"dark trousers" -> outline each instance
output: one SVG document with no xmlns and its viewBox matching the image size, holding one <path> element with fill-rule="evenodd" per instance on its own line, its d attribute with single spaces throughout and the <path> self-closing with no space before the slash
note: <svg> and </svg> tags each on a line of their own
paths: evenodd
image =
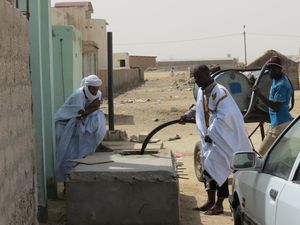
<svg viewBox="0 0 300 225">
<path fill-rule="evenodd" d="M 217 196 L 221 198 L 228 198 L 229 194 L 228 181 L 228 179 L 219 187 L 216 181 L 210 176 L 208 172 L 204 170 L 204 177 L 205 183 L 204 181 L 206 191 L 217 191 Z"/>
</svg>

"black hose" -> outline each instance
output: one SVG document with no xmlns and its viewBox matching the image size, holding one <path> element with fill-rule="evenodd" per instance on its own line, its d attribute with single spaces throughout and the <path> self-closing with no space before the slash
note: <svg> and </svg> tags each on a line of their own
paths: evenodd
<svg viewBox="0 0 300 225">
<path fill-rule="evenodd" d="M 150 140 L 154 135 L 155 134 L 160 130 L 166 127 L 177 123 L 182 122 L 182 120 L 180 119 L 175 119 L 177 120 L 172 120 L 164 123 L 160 125 L 154 129 L 148 134 L 143 143 L 142 146 L 140 153 L 142 155 L 143 155 L 146 148 Z M 189 119 L 185 120 L 184 119 L 184 123 L 195 123 L 195 121 L 194 119 L 188 120 Z"/>
</svg>

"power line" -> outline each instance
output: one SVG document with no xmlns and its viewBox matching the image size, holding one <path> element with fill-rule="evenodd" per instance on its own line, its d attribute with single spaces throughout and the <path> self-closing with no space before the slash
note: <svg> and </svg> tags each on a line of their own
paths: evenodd
<svg viewBox="0 0 300 225">
<path fill-rule="evenodd" d="M 115 45 L 122 46 L 129 45 L 127 46 L 134 45 L 148 45 L 165 44 L 181 43 L 184 42 L 191 42 L 203 40 L 207 40 L 218 39 L 228 37 L 237 36 L 242 34 L 240 33 L 235 33 L 231 34 L 227 34 L 215 36 L 211 36 L 194 39 L 178 40 L 163 41 L 151 42 L 145 42 L 127 43 L 116 43 Z"/>
<path fill-rule="evenodd" d="M 244 35 L 244 31 L 243 33 L 236 33 L 220 35 L 203 37 L 194 39 L 173 40 L 168 40 L 170 41 L 164 40 L 166 41 L 147 42 L 135 42 L 121 43 L 117 43 L 113 45 L 117 46 L 129 46 L 148 45 L 153 45 L 168 44 L 181 43 L 188 42 L 192 42 L 204 40 L 208 40 L 219 39 L 229 37 Z M 279 34 L 263 33 L 247 32 L 247 35 L 254 36 L 276 37 L 295 38 L 300 38 L 300 35 L 292 34 Z"/>
<path fill-rule="evenodd" d="M 274 37 L 281 37 L 296 38 L 300 38 L 300 35 L 290 34 L 272 34 L 268 33 L 270 34 L 266 33 L 247 33 L 247 35 L 258 36 Z"/>
</svg>

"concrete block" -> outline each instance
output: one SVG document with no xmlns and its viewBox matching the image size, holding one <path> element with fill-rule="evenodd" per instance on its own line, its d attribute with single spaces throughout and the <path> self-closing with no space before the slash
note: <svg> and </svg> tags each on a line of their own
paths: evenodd
<svg viewBox="0 0 300 225">
<path fill-rule="evenodd" d="M 144 141 L 148 135 L 150 133 L 144 132 L 140 133 L 139 133 L 138 137 L 138 141 L 142 143 L 143 141 L 144 143 Z"/>
<path fill-rule="evenodd" d="M 122 130 L 108 130 L 104 139 L 104 141 L 123 141 L 128 139 L 128 137 L 126 131 Z"/>
<path fill-rule="evenodd" d="M 179 187 L 171 154 L 143 155 L 138 155 L 124 156 L 120 154 L 106 153 L 95 153 L 91 156 L 100 158 L 103 160 L 112 160 L 115 162 L 95 165 L 79 165 L 72 170 L 67 185 L 67 220 L 69 225 L 169 225 L 179 225 Z"/>
</svg>

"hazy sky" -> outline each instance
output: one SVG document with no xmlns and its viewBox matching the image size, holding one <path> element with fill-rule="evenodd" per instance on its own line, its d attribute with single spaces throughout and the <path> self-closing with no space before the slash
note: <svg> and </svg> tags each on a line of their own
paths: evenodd
<svg viewBox="0 0 300 225">
<path fill-rule="evenodd" d="M 93 18 L 106 19 L 109 24 L 107 30 L 113 32 L 114 40 L 114 52 L 128 52 L 132 55 L 153 55 L 158 56 L 158 60 L 185 59 L 226 58 L 229 54 L 233 57 L 238 57 L 240 61 L 244 61 L 243 25 L 246 25 L 247 56 L 248 62 L 259 56 L 269 49 L 275 49 L 284 54 L 291 55 L 299 54 L 300 40 L 300 0 L 91 0 L 94 10 Z M 51 0 L 53 5 L 57 2 L 65 2 L 71 0 Z"/>
</svg>

